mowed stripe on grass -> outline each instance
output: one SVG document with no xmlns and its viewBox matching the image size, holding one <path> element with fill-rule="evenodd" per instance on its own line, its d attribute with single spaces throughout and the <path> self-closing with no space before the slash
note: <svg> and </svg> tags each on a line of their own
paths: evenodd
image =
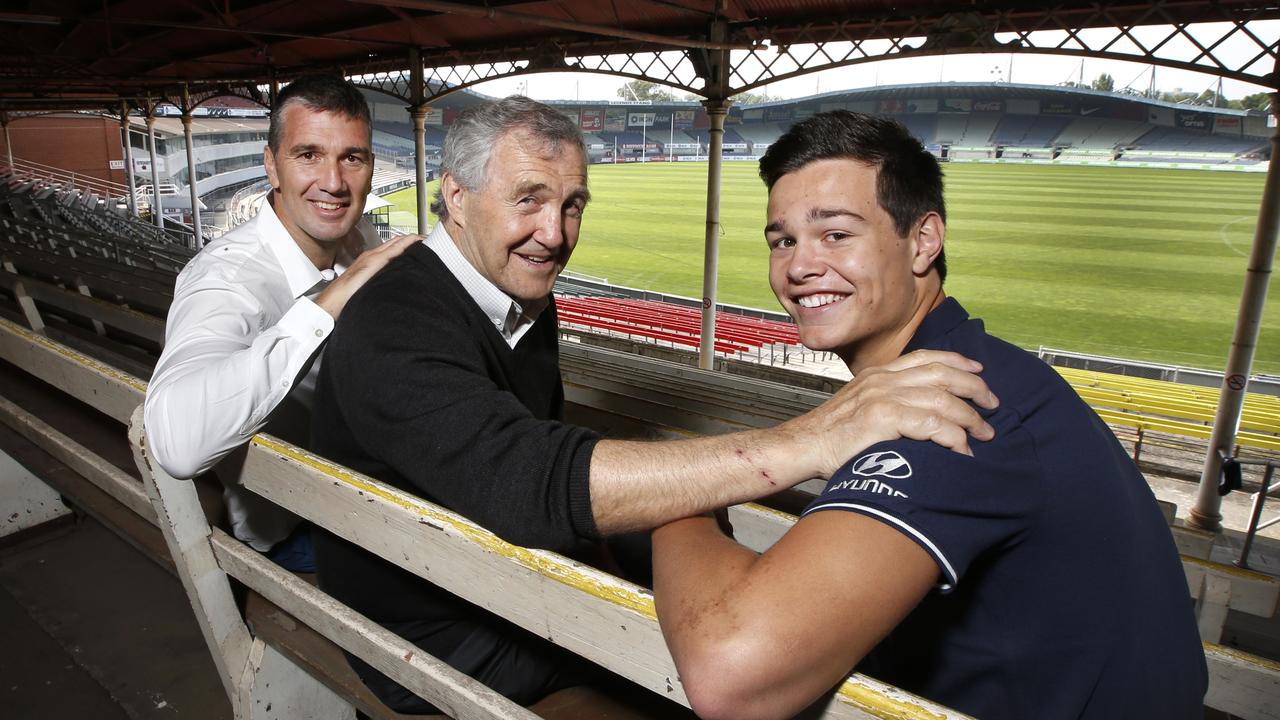
<svg viewBox="0 0 1280 720">
<path fill-rule="evenodd" d="M 949 293 L 961 300 L 993 332 L 1023 347 L 1045 346 L 1167 363 L 1220 369 L 1226 361 L 1264 181 L 1261 174 L 1071 166 L 952 164 L 944 167 L 947 176 Z M 599 166 L 591 167 L 592 201 L 570 269 L 626 285 L 695 297 L 700 296 L 705 222 L 706 163 Z M 726 162 L 722 186 L 719 300 L 768 310 L 779 308 L 767 284 L 767 251 L 763 241 L 766 195 L 753 162 Z M 1280 296 L 1270 294 L 1254 366 L 1257 372 L 1280 373 Z"/>
</svg>

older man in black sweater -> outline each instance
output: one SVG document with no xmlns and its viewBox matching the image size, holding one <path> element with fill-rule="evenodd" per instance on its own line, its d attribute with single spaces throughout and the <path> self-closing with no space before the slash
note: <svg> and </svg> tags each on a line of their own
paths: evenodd
<svg viewBox="0 0 1280 720">
<path fill-rule="evenodd" d="M 582 135 L 572 121 L 550 108 L 518 96 L 468 111 L 457 119 L 445 143 L 440 193 L 432 206 L 441 221 L 423 244 L 412 247 L 349 303 L 330 341 L 317 389 L 312 442 L 318 453 L 459 512 L 514 543 L 576 554 L 609 536 L 652 528 L 669 521 L 768 495 L 812 477 L 827 478 L 851 455 L 877 441 L 906 436 L 968 452 L 968 436 L 988 440 L 993 432 L 967 400 L 991 409 L 997 400 L 974 374 L 981 366 L 948 352 L 911 355 L 862 374 L 820 409 L 770 430 L 660 443 L 603 440 L 591 430 L 564 424 L 552 287 L 573 250 L 589 195 Z M 315 540 L 321 586 L 335 597 L 518 702 L 528 703 L 585 677 L 562 651 L 331 534 L 320 532 Z M 400 712 L 425 713 L 435 708 L 353 658 L 357 671 L 382 699 Z"/>
</svg>

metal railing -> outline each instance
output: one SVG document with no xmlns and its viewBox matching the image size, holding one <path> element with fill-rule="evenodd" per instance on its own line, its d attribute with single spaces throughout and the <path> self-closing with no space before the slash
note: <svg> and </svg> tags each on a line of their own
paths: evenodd
<svg viewBox="0 0 1280 720">
<path fill-rule="evenodd" d="M 1036 352 L 1039 357 L 1050 365 L 1118 374 L 1220 389 L 1223 381 L 1223 372 L 1193 367 L 1156 363 L 1103 355 L 1091 354 L 1052 348 L 1041 345 Z M 1248 392 L 1280 396 L 1280 379 L 1273 375 L 1255 373 L 1249 378 Z"/>
<path fill-rule="evenodd" d="M 28 160 L 14 158 L 11 166 L 7 161 L 0 162 L 0 174 L 8 173 L 19 179 L 26 180 L 42 181 L 68 191 L 73 190 L 94 194 L 106 200 L 125 201 L 129 195 L 127 186 L 117 183 Z"/>
<path fill-rule="evenodd" d="M 1280 464 L 1280 460 L 1268 460 L 1232 457 L 1226 457 L 1224 461 L 1224 476 L 1229 472 L 1228 467 L 1233 463 L 1238 466 L 1256 466 L 1265 468 L 1259 490 L 1251 495 L 1252 502 L 1250 518 L 1238 559 L 1233 563 L 1240 568 L 1248 568 L 1248 558 L 1255 538 L 1258 532 L 1280 522 L 1280 514 L 1264 522 L 1261 519 L 1266 499 L 1277 490 L 1272 484 L 1275 470 Z"/>
</svg>

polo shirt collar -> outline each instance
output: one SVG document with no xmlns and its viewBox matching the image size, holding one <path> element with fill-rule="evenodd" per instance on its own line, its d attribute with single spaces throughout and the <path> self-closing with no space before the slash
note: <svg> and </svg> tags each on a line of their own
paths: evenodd
<svg viewBox="0 0 1280 720">
<path fill-rule="evenodd" d="M 524 306 L 514 300 L 481 274 L 462 254 L 445 228 L 445 222 L 438 222 L 429 234 L 425 242 L 426 246 L 434 252 L 490 320 L 502 336 L 513 346 L 549 304 L 549 298 L 544 298 Z"/>
<path fill-rule="evenodd" d="M 918 349 L 929 346 L 932 342 L 950 332 L 969 318 L 967 311 L 954 298 L 947 296 L 941 304 L 927 315 L 917 328 L 902 354 L 906 354 Z"/>
<path fill-rule="evenodd" d="M 290 292 L 295 299 L 308 295 L 318 286 L 322 288 L 344 272 L 351 260 L 341 251 L 332 270 L 318 270 L 294 240 L 277 216 L 270 202 L 265 199 L 254 219 L 258 236 L 271 250 L 277 259 L 288 284 Z"/>
</svg>

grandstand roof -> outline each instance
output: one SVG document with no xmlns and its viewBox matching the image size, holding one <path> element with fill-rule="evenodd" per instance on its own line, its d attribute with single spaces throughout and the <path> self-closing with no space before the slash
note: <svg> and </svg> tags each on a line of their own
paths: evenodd
<svg viewBox="0 0 1280 720">
<path fill-rule="evenodd" d="M 265 118 L 213 118 L 195 117 L 192 122 L 192 135 L 231 133 L 229 132 L 265 132 L 268 128 L 269 120 Z M 155 123 L 156 136 L 165 137 L 169 136 L 184 137 L 184 130 L 180 119 L 176 117 L 157 117 Z M 146 124 L 144 118 L 130 117 L 130 124 L 137 131 L 146 133 Z"/>
<path fill-rule="evenodd" d="M 775 46 L 831 40 L 834 35 L 862 40 L 928 35 L 932 53 L 1001 49 L 991 33 L 1035 30 L 1048 12 L 1056 26 L 1116 26 L 1280 17 L 1280 9 L 1242 0 L 1199 3 L 1156 0 L 1101 6 L 1091 0 L 1062 0 L 1047 10 L 1043 3 L 1018 0 L 987 2 L 968 0 L 643 0 L 607 3 L 590 0 L 496 0 L 457 2 L 430 0 L 222 0 L 216 3 L 157 3 L 152 0 L 21 0 L 7 4 L 0 17 L 7 41 L 0 49 L 0 108 L 102 107 L 124 99 L 172 93 L 185 82 L 198 97 L 234 87 L 244 96 L 262 99 L 256 85 L 331 66 L 350 74 L 404 70 L 411 49 L 417 49 L 428 67 L 526 61 L 536 70 L 566 67 L 566 58 L 658 50 L 749 48 L 766 41 Z M 718 6 L 724 38 L 711 40 Z"/>
<path fill-rule="evenodd" d="M 1129 102 L 1232 116 L 1263 115 L 1260 111 L 1241 110 L 1172 102 L 1131 94 L 1068 86 L 989 82 L 939 82 L 890 85 L 831 91 L 803 97 L 779 100 L 756 104 L 750 107 L 776 107 L 831 98 L 873 97 L 877 99 L 904 100 L 926 98 L 964 98 L 979 95 L 990 98 L 1018 98 L 1037 99 L 1055 95 L 1074 97 L 1087 97 L 1104 101 Z"/>
</svg>

